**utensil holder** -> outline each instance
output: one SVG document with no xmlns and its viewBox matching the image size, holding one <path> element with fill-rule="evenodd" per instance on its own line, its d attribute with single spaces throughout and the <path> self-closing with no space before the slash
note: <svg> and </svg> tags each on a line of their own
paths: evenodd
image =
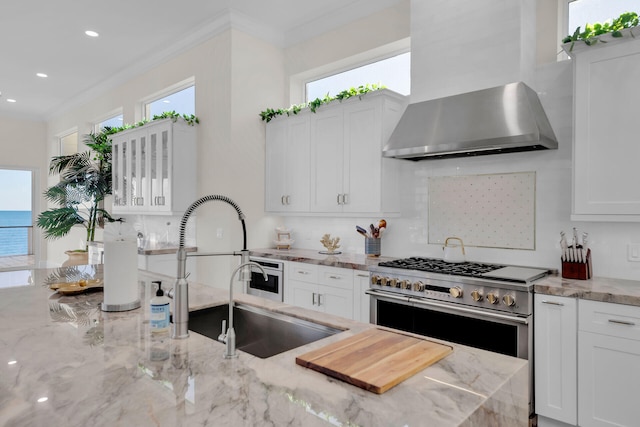
<svg viewBox="0 0 640 427">
<path fill-rule="evenodd" d="M 585 262 L 578 262 L 562 261 L 562 277 L 570 279 L 587 280 L 592 277 L 592 269 L 591 250 L 588 248 Z"/>
<path fill-rule="evenodd" d="M 381 252 L 381 238 L 371 238 L 367 237 L 365 240 L 365 254 L 371 257 L 376 257 L 380 256 Z"/>
</svg>

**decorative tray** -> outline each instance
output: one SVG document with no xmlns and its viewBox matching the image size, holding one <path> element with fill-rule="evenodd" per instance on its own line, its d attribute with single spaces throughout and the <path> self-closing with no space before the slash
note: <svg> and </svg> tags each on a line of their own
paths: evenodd
<svg viewBox="0 0 640 427">
<path fill-rule="evenodd" d="M 102 279 L 83 279 L 73 282 L 65 282 L 53 283 L 49 285 L 49 289 L 57 291 L 60 295 L 75 295 L 80 294 L 86 292 L 98 291 L 103 290 L 104 284 Z"/>
</svg>

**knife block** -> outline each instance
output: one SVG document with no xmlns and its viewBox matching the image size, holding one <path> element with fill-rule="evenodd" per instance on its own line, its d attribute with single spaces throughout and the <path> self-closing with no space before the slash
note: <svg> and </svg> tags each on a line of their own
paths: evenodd
<svg viewBox="0 0 640 427">
<path fill-rule="evenodd" d="M 587 280 L 592 277 L 592 266 L 591 251 L 589 248 L 587 251 L 586 262 L 581 263 L 577 262 L 562 261 L 562 277 L 570 279 Z"/>
</svg>

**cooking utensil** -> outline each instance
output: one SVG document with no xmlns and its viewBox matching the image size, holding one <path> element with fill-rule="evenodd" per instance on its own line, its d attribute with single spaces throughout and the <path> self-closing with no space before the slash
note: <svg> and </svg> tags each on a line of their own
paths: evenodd
<svg viewBox="0 0 640 427">
<path fill-rule="evenodd" d="M 443 258 L 445 262 L 456 263 L 460 263 L 465 262 L 465 252 L 464 245 L 461 239 L 456 237 L 447 237 L 443 246 L 444 258 Z M 456 240 L 460 242 L 460 244 L 448 243 L 453 240 Z"/>
</svg>

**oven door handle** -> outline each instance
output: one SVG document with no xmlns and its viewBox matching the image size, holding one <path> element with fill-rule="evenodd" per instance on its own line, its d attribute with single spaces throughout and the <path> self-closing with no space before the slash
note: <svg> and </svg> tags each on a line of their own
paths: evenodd
<svg viewBox="0 0 640 427">
<path fill-rule="evenodd" d="M 367 289 L 366 291 L 365 289 L 365 294 L 372 295 L 372 296 L 401 301 L 405 304 L 409 302 L 410 298 L 407 296 L 402 297 L 395 293 L 380 291 L 371 289 Z"/>
<path fill-rule="evenodd" d="M 491 318 L 503 320 L 520 323 L 525 325 L 529 323 L 528 318 L 524 317 L 513 316 L 497 313 L 479 310 L 476 309 L 458 306 L 452 307 L 452 304 L 443 304 L 439 303 L 416 298 L 409 298 L 409 301 L 417 304 L 444 309 L 450 312 L 455 311 L 463 312 L 480 316 L 487 318 Z"/>
</svg>

